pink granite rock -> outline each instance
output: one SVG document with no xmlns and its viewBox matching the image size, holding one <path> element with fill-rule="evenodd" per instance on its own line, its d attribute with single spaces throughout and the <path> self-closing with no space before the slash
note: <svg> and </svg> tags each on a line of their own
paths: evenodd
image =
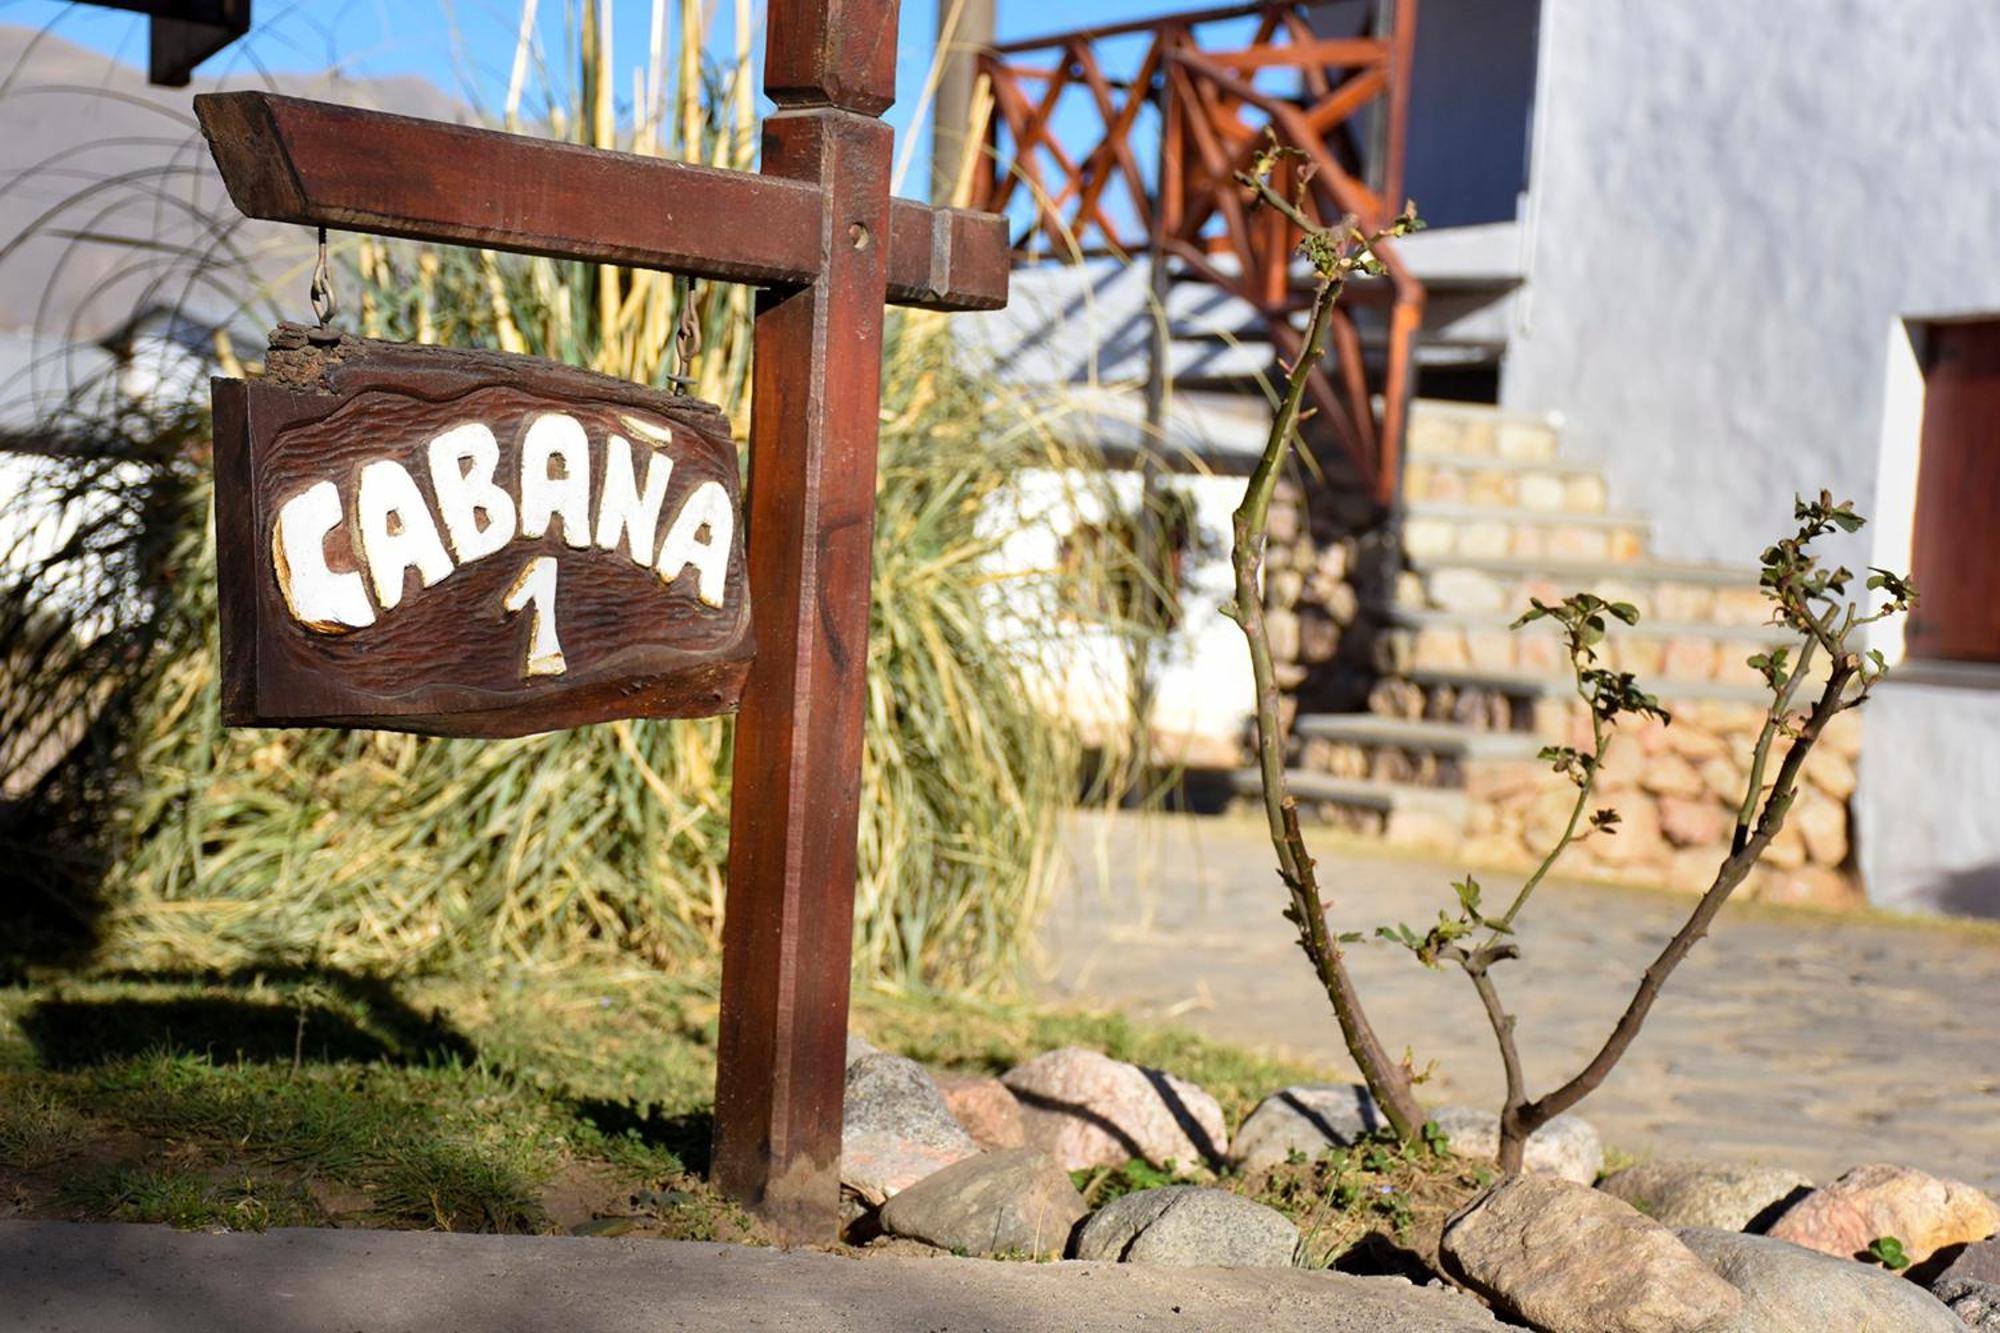
<svg viewBox="0 0 2000 1333">
<path fill-rule="evenodd" d="M 982 1149 L 991 1151 L 1022 1147 L 1026 1141 L 1021 1107 L 1014 1095 L 999 1078 L 987 1076 L 943 1074 L 936 1076 L 937 1084 L 952 1114 Z"/>
<path fill-rule="evenodd" d="M 845 1087 L 840 1183 L 869 1204 L 878 1204 L 919 1180 L 978 1153 L 978 1145 L 955 1120 L 928 1071 L 914 1061 L 894 1054 L 878 1052 L 860 1057 L 848 1066 Z"/>
<path fill-rule="evenodd" d="M 1890 1164 L 1873 1164 L 1857 1167 L 1797 1202 L 1768 1229 L 1772 1237 L 1849 1259 L 1866 1251 L 1874 1239 L 1896 1237 L 1913 1263 L 1922 1261 L 1943 1247 L 1978 1241 L 2000 1232 L 2000 1206 L 1973 1185 Z"/>
<path fill-rule="evenodd" d="M 1010 1071 L 1002 1080 L 1020 1103 L 1027 1143 L 1052 1155 L 1066 1170 L 1117 1165 L 1140 1157 L 1158 1166 L 1194 1167 L 1220 1164 L 1229 1144 L 1220 1105 L 1197 1085 L 1158 1071 L 1144 1069 L 1083 1048 L 1066 1048 L 1039 1056 Z"/>
</svg>

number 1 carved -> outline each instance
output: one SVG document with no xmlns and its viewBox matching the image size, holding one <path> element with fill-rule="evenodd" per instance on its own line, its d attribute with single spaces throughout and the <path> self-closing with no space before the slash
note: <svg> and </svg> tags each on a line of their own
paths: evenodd
<svg viewBox="0 0 2000 1333">
<path fill-rule="evenodd" d="M 557 561 L 554 556 L 544 555 L 530 559 L 503 598 L 503 609 L 511 615 L 527 608 L 531 611 L 530 637 L 523 674 L 529 678 L 564 674 L 566 663 L 557 635 L 555 621 L 555 599 L 557 587 Z"/>
</svg>

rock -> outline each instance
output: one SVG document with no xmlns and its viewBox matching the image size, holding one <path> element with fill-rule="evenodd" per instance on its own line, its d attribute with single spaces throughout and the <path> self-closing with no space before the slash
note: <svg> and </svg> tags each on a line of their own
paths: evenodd
<svg viewBox="0 0 2000 1333">
<path fill-rule="evenodd" d="M 1140 1157 L 1163 1169 L 1170 1163 L 1183 1168 L 1220 1164 L 1227 1149 L 1227 1133 L 1219 1104 L 1199 1086 L 1165 1073 L 1141 1068 L 1074 1046 L 1047 1053 L 1010 1070 L 1002 1080 L 1020 1102 L 1027 1143 L 1048 1152 L 1066 1170 L 1121 1164 Z"/>
<path fill-rule="evenodd" d="M 1677 847 L 1713 848 L 1724 842 L 1733 825 L 1730 813 L 1704 792 L 1695 798 L 1663 796 L 1658 805 L 1660 832 Z M 1719 854 L 1711 851 L 1706 858 L 1710 863 L 1720 858 Z"/>
<path fill-rule="evenodd" d="M 1275 1210 L 1228 1191 L 1192 1186 L 1169 1186 L 1127 1194 L 1100 1209 L 1078 1232 L 1073 1258 L 1176 1266 L 1289 1267 L 1300 1237 L 1296 1227 Z"/>
<path fill-rule="evenodd" d="M 1949 1279 L 1971 1280 L 2000 1286 L 2000 1236 L 1966 1245 L 1936 1276 L 1939 1282 Z"/>
<path fill-rule="evenodd" d="M 1692 1333 L 1728 1327 L 1743 1309 L 1743 1298 L 1664 1227 L 1613 1196 L 1569 1181 L 1547 1177 L 1519 1176 L 1504 1180 L 1453 1216 L 1444 1226 L 1440 1256 L 1447 1272 L 1495 1305 L 1545 1333 Z"/>
<path fill-rule="evenodd" d="M 1657 802 L 1636 794 L 1619 794 L 1614 804 L 1621 817 L 1616 836 L 1605 839 L 1592 839 L 1588 846 L 1594 859 L 1608 866 L 1623 867 L 1653 862 L 1664 862 L 1668 850 L 1663 840 Z"/>
<path fill-rule="evenodd" d="M 1705 793 L 1705 785 L 1697 770 L 1688 760 L 1676 753 L 1660 754 L 1650 759 L 1640 777 L 1640 784 L 1644 789 L 1657 795 L 1684 798 L 1691 798 Z"/>
<path fill-rule="evenodd" d="M 1724 802 L 1740 804 L 1747 782 L 1746 773 L 1727 758 L 1719 756 L 1703 761 L 1699 771 L 1710 792 Z"/>
<path fill-rule="evenodd" d="M 1857 773 L 1852 762 L 1831 748 L 1815 749 L 1805 767 L 1805 774 L 1809 782 L 1835 801 L 1844 802 L 1852 796 L 1857 786 Z"/>
<path fill-rule="evenodd" d="M 954 1252 L 985 1255 L 1018 1254 L 1058 1258 L 1067 1249 L 1074 1226 L 1089 1210 L 1067 1174 L 1044 1154 L 1032 1149 L 1019 1148 L 974 1156 L 930 1175 L 894 1196 L 882 1209 L 878 1220 L 886 1232 Z"/>
<path fill-rule="evenodd" d="M 1316 1084 L 1288 1087 L 1265 1097 L 1245 1120 L 1232 1141 L 1230 1162 L 1238 1172 L 1260 1172 L 1285 1162 L 1293 1151 L 1312 1159 L 1331 1148 L 1348 1146 L 1385 1123 L 1366 1088 L 1358 1085 Z"/>
<path fill-rule="evenodd" d="M 930 1074 L 916 1062 L 897 1055 L 877 1052 L 857 1058 L 847 1069 L 842 1140 L 841 1183 L 868 1203 L 877 1204 L 938 1170 L 974 1155 L 979 1148 L 951 1113 Z"/>
<path fill-rule="evenodd" d="M 1882 1268 L 1847 1261 L 1768 1237 L 1692 1226 L 1675 1232 L 1680 1240 L 1744 1297 L 1744 1314 L 1733 1328 L 1752 1333 L 1829 1333 L 1833 1330 L 1893 1330 L 1897 1333 L 1964 1333 L 1952 1311 L 1922 1288 Z"/>
<path fill-rule="evenodd" d="M 936 1081 L 949 1109 L 980 1147 L 989 1151 L 1023 1147 L 1026 1141 L 1021 1110 L 1017 1099 L 997 1077 L 947 1074 L 937 1077 Z"/>
<path fill-rule="evenodd" d="M 849 1032 L 846 1044 L 846 1066 L 851 1068 L 855 1061 L 866 1055 L 875 1054 L 878 1050 L 866 1038 L 858 1034 Z"/>
<path fill-rule="evenodd" d="M 1857 1167 L 1797 1202 L 1768 1229 L 1770 1236 L 1847 1259 L 1863 1253 L 1874 1239 L 1891 1235 L 1900 1241 L 1912 1262 L 1919 1263 L 1943 1247 L 1982 1240 L 2000 1231 L 2000 1207 L 1975 1186 L 1939 1178 L 1911 1168 L 1879 1163 Z"/>
<path fill-rule="evenodd" d="M 1644 1163 L 1619 1171 L 1601 1183 L 1600 1189 L 1630 1204 L 1649 1217 L 1671 1227 L 1703 1227 L 1734 1231 L 1762 1231 L 1787 1207 L 1814 1187 L 1807 1177 L 1786 1169 L 1689 1159 Z"/>
<path fill-rule="evenodd" d="M 1845 804 L 1808 790 L 1796 804 L 1790 816 L 1799 828 L 1811 861 L 1822 866 L 1838 866 L 1848 858 L 1848 818 Z"/>
<path fill-rule="evenodd" d="M 1558 1116 L 1530 1136 L 1524 1152 L 1524 1167 L 1528 1173 L 1551 1175 L 1586 1185 L 1593 1183 L 1603 1166 L 1603 1146 L 1595 1128 L 1583 1118 L 1567 1114 Z M 1449 1106 L 1432 1111 L 1431 1118 L 1449 1138 L 1451 1150 L 1458 1156 L 1485 1161 L 1497 1160 L 1499 1145 L 1499 1119 L 1495 1113 L 1469 1107 Z"/>
<path fill-rule="evenodd" d="M 1961 1324 L 1981 1333 L 2000 1333 L 2000 1284 L 1968 1278 L 1944 1278 L 1932 1285 L 1931 1294 L 1948 1308 Z"/>
</svg>

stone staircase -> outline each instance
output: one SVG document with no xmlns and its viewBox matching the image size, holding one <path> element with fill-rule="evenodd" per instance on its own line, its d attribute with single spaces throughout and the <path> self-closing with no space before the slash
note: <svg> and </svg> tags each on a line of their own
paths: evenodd
<svg viewBox="0 0 2000 1333">
<path fill-rule="evenodd" d="M 1563 458 L 1555 426 L 1477 406 L 1422 402 L 1412 417 L 1404 479 L 1403 563 L 1390 605 L 1378 609 L 1371 652 L 1377 677 L 1363 713 L 1302 713 L 1292 722 L 1291 790 L 1317 818 L 1353 832 L 1499 869 L 1532 865 L 1566 820 L 1575 791 L 1535 755 L 1544 745 L 1589 743 L 1588 714 L 1575 692 L 1556 630 L 1544 623 L 1508 628 L 1533 597 L 1549 602 L 1581 589 L 1637 606 L 1637 627 L 1615 626 L 1601 664 L 1634 673 L 1674 714 L 1673 726 L 1628 723 L 1606 759 L 1599 804 L 1617 806 L 1624 822 L 1618 835 L 1587 838 L 1565 860 L 1566 869 L 1619 880 L 1705 888 L 1729 841 L 1767 695 L 1745 658 L 1787 638 L 1768 625 L 1755 568 L 1672 562 L 1653 557 L 1648 516 L 1610 508 L 1607 481 L 1595 467 Z M 1807 786 L 1756 887 L 1768 898 L 1840 903 L 1853 899 L 1847 807 L 1858 735 L 1846 714 L 1807 765 Z M 1240 793 L 1255 796 L 1257 772 L 1246 768 L 1234 778 Z"/>
</svg>

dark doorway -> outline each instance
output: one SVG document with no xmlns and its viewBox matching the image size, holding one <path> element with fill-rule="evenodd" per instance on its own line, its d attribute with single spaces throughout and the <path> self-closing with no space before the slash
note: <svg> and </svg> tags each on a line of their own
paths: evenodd
<svg viewBox="0 0 2000 1333">
<path fill-rule="evenodd" d="M 1921 596 L 1905 632 L 1906 651 L 1911 658 L 2000 664 L 2000 318 L 1934 323 L 1924 329 L 1919 349 L 1925 384 L 1911 571 Z"/>
</svg>

